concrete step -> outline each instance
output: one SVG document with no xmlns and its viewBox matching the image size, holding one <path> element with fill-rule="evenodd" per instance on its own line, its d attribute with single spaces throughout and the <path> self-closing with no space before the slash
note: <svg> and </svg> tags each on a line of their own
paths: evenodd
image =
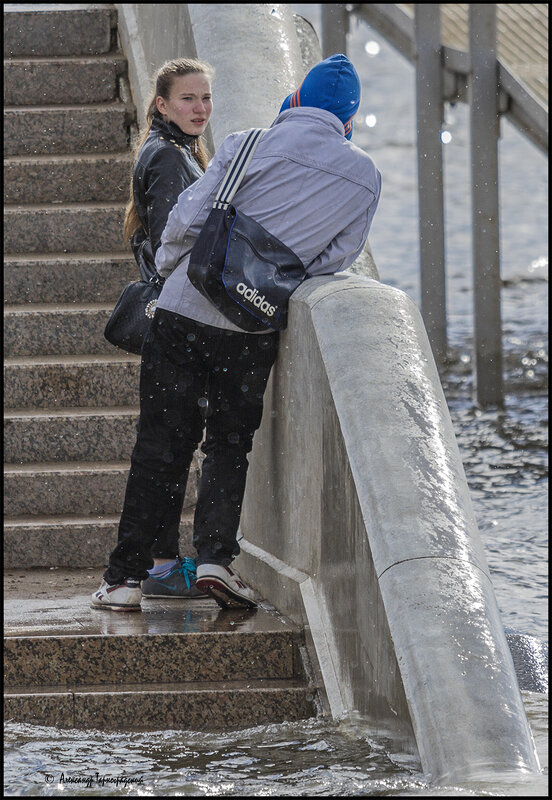
<svg viewBox="0 0 552 800">
<path fill-rule="evenodd" d="M 118 408 L 70 408 L 44 411 L 30 410 L 19 410 L 7 411 L 4 416 L 4 462 L 11 465 L 38 462 L 92 461 L 97 462 L 128 460 L 135 442 L 138 411 L 136 407 Z"/>
<path fill-rule="evenodd" d="M 129 282 L 140 279 L 139 271 L 133 256 L 127 253 L 77 253 L 67 254 L 6 255 L 4 259 L 4 303 L 11 304 L 38 303 L 110 303 L 114 305 L 123 289 Z"/>
<path fill-rule="evenodd" d="M 55 105 L 82 105 L 115 101 L 118 96 L 118 77 L 126 73 L 126 60 L 121 53 L 111 53 L 94 57 L 60 57 L 56 58 L 38 57 L 4 60 L 4 105 L 10 106 Z"/>
<path fill-rule="evenodd" d="M 142 730 L 174 728 L 193 730 L 226 730 L 317 716 L 317 688 L 306 678 L 304 633 L 261 599 L 257 610 L 220 610 L 212 599 L 143 599 L 141 613 L 119 614 L 89 609 L 90 595 L 99 585 L 102 570 L 80 569 L 9 570 L 5 573 L 4 648 L 6 682 L 5 691 L 5 719 L 63 727 Z"/>
<path fill-rule="evenodd" d="M 28 637 L 8 636 L 5 640 L 7 670 L 4 675 L 5 687 L 40 687 L 57 686 L 110 685 L 110 691 L 123 685 L 180 682 L 184 676 L 188 682 L 276 679 L 294 678 L 293 650 L 295 633 L 291 629 L 256 633 L 238 631 L 228 632 L 156 634 L 129 634 L 124 637 L 115 637 L 107 635 L 42 635 L 37 643 Z M 214 648 L 218 654 L 213 658 Z"/>
<path fill-rule="evenodd" d="M 104 338 L 104 329 L 115 304 L 79 305 L 75 304 L 55 305 L 40 304 L 19 306 L 6 306 L 4 312 L 4 330 L 5 354 L 6 358 L 36 356 L 40 360 L 41 355 L 77 355 L 86 354 L 90 356 L 97 354 L 116 355 L 121 352 Z"/>
<path fill-rule="evenodd" d="M 120 152 L 128 148 L 129 126 L 135 121 L 135 109 L 120 102 L 115 102 L 85 106 L 11 106 L 4 109 L 4 156 L 19 155 L 61 154 Z"/>
<path fill-rule="evenodd" d="M 108 52 L 112 46 L 112 29 L 116 27 L 116 12 L 112 5 L 36 4 L 14 4 L 4 6 L 4 57 L 16 57 L 25 55 L 38 56 L 88 55 Z"/>
<path fill-rule="evenodd" d="M 87 515 L 68 514 L 49 517 L 5 517 L 4 522 L 4 569 L 16 568 L 29 570 L 35 568 L 83 568 L 94 567 L 103 571 L 108 562 L 110 554 L 116 545 L 120 516 L 120 512 L 114 515 Z M 192 545 L 193 527 L 193 508 L 188 508 L 183 511 L 180 527 L 179 551 L 182 556 L 194 557 L 196 553 Z"/>
<path fill-rule="evenodd" d="M 4 211 L 4 248 L 6 253 L 13 254 L 85 252 L 107 252 L 124 250 L 123 229 L 125 209 L 124 204 L 91 203 L 84 205 L 73 205 L 57 207 L 38 206 L 5 206 Z"/>
<path fill-rule="evenodd" d="M 129 468 L 129 459 L 125 461 L 106 463 L 83 462 L 26 464 L 19 466 L 7 466 L 4 471 L 4 516 L 9 517 L 35 516 L 50 517 L 69 514 L 77 508 L 82 516 L 113 516 L 121 513 Z M 195 504 L 200 474 L 200 454 L 196 452 L 190 471 L 183 508 L 188 508 Z"/>
<path fill-rule="evenodd" d="M 234 730 L 266 724 L 274 724 L 316 717 L 312 691 L 301 682 L 259 680 L 254 682 L 244 681 L 140 685 L 131 688 L 107 686 L 100 689 L 96 687 L 35 689 L 23 690 L 15 688 L 4 692 L 4 715 L 6 720 L 63 728 L 142 731 L 174 729 L 208 731 Z"/>
<path fill-rule="evenodd" d="M 105 202 L 110 203 L 124 203 L 128 201 L 132 164 L 129 151 L 123 153 L 62 156 L 22 156 L 6 158 L 4 162 L 4 203 L 17 205 L 53 203 L 57 204 Z"/>
<path fill-rule="evenodd" d="M 62 357 L 50 356 L 4 359 L 5 408 L 19 410 L 36 409 L 40 410 L 87 407 L 111 407 L 137 405 L 139 396 L 140 356 L 126 355 L 110 346 L 115 354 L 100 356 L 87 355 Z"/>
</svg>

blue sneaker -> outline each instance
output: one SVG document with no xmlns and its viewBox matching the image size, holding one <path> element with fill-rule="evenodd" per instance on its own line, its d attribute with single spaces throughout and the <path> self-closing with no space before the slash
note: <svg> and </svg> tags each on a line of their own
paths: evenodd
<svg viewBox="0 0 552 800">
<path fill-rule="evenodd" d="M 187 558 L 178 558 L 177 563 L 170 573 L 162 577 L 150 576 L 142 582 L 142 596 L 149 598 L 204 598 L 208 595 L 196 587 L 196 566 L 194 560 Z"/>
</svg>

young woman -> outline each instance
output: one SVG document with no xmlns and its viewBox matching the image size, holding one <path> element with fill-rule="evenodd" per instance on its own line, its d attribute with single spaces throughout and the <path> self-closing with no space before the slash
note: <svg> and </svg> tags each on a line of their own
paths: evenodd
<svg viewBox="0 0 552 800">
<path fill-rule="evenodd" d="M 179 195 L 204 174 L 208 161 L 208 156 L 201 138 L 208 124 L 212 110 L 211 82 L 215 71 L 210 65 L 199 60 L 182 58 L 167 62 L 158 70 L 155 81 L 155 89 L 146 113 L 147 127 L 138 143 L 133 167 L 130 198 L 124 222 L 124 239 L 130 240 L 138 265 L 145 261 L 147 274 L 155 273 L 155 257 L 168 216 Z M 205 595 L 195 588 L 195 565 L 192 560 L 179 558 L 179 523 L 183 500 L 183 496 L 179 514 L 166 519 L 160 519 L 150 552 L 154 560 L 153 568 L 142 586 L 143 595 L 151 597 L 200 597 Z"/>
<path fill-rule="evenodd" d="M 262 416 L 263 396 L 278 347 L 278 332 L 245 333 L 226 319 L 190 282 L 187 272 L 191 245 L 200 232 L 233 157 L 247 132 L 229 134 L 221 145 L 203 177 L 181 194 L 168 220 L 156 259 L 158 273 L 167 276 L 142 353 L 140 424 L 119 532 L 119 540 L 99 590 L 92 597 L 92 605 L 117 610 L 140 610 L 140 585 L 150 565 L 149 546 L 158 534 L 159 518 L 177 514 L 191 461 L 205 425 L 204 460 L 194 522 L 194 545 L 197 551 L 197 586 L 212 595 L 222 607 L 237 605 L 255 607 L 254 595 L 229 566 L 240 550 L 237 535 L 250 449 Z M 352 120 L 360 104 L 360 80 L 351 62 L 342 53 L 321 61 L 308 73 L 300 88 L 284 100 L 278 116 L 262 137 L 232 203 L 245 214 L 251 216 L 297 255 L 310 275 L 332 274 L 351 265 L 364 248 L 380 195 L 381 177 L 370 156 L 350 143 Z"/>
</svg>

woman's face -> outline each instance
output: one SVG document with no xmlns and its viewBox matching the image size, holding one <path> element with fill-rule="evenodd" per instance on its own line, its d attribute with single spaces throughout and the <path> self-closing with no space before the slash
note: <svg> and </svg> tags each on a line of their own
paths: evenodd
<svg viewBox="0 0 552 800">
<path fill-rule="evenodd" d="M 184 133 L 191 135 L 201 135 L 208 124 L 212 109 L 211 83 L 204 73 L 193 73 L 175 77 L 172 82 L 169 98 L 166 100 L 159 95 L 156 99 L 157 110 L 163 115 L 165 120 L 175 123 Z"/>
</svg>

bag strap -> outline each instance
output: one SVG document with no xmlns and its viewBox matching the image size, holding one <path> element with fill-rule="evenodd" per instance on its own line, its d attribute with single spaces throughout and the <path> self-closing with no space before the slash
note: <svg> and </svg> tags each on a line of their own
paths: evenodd
<svg viewBox="0 0 552 800">
<path fill-rule="evenodd" d="M 237 151 L 222 182 L 213 204 L 213 208 L 222 209 L 226 209 L 231 202 L 243 179 L 256 147 L 262 135 L 267 130 L 258 128 L 249 131 Z"/>
</svg>

